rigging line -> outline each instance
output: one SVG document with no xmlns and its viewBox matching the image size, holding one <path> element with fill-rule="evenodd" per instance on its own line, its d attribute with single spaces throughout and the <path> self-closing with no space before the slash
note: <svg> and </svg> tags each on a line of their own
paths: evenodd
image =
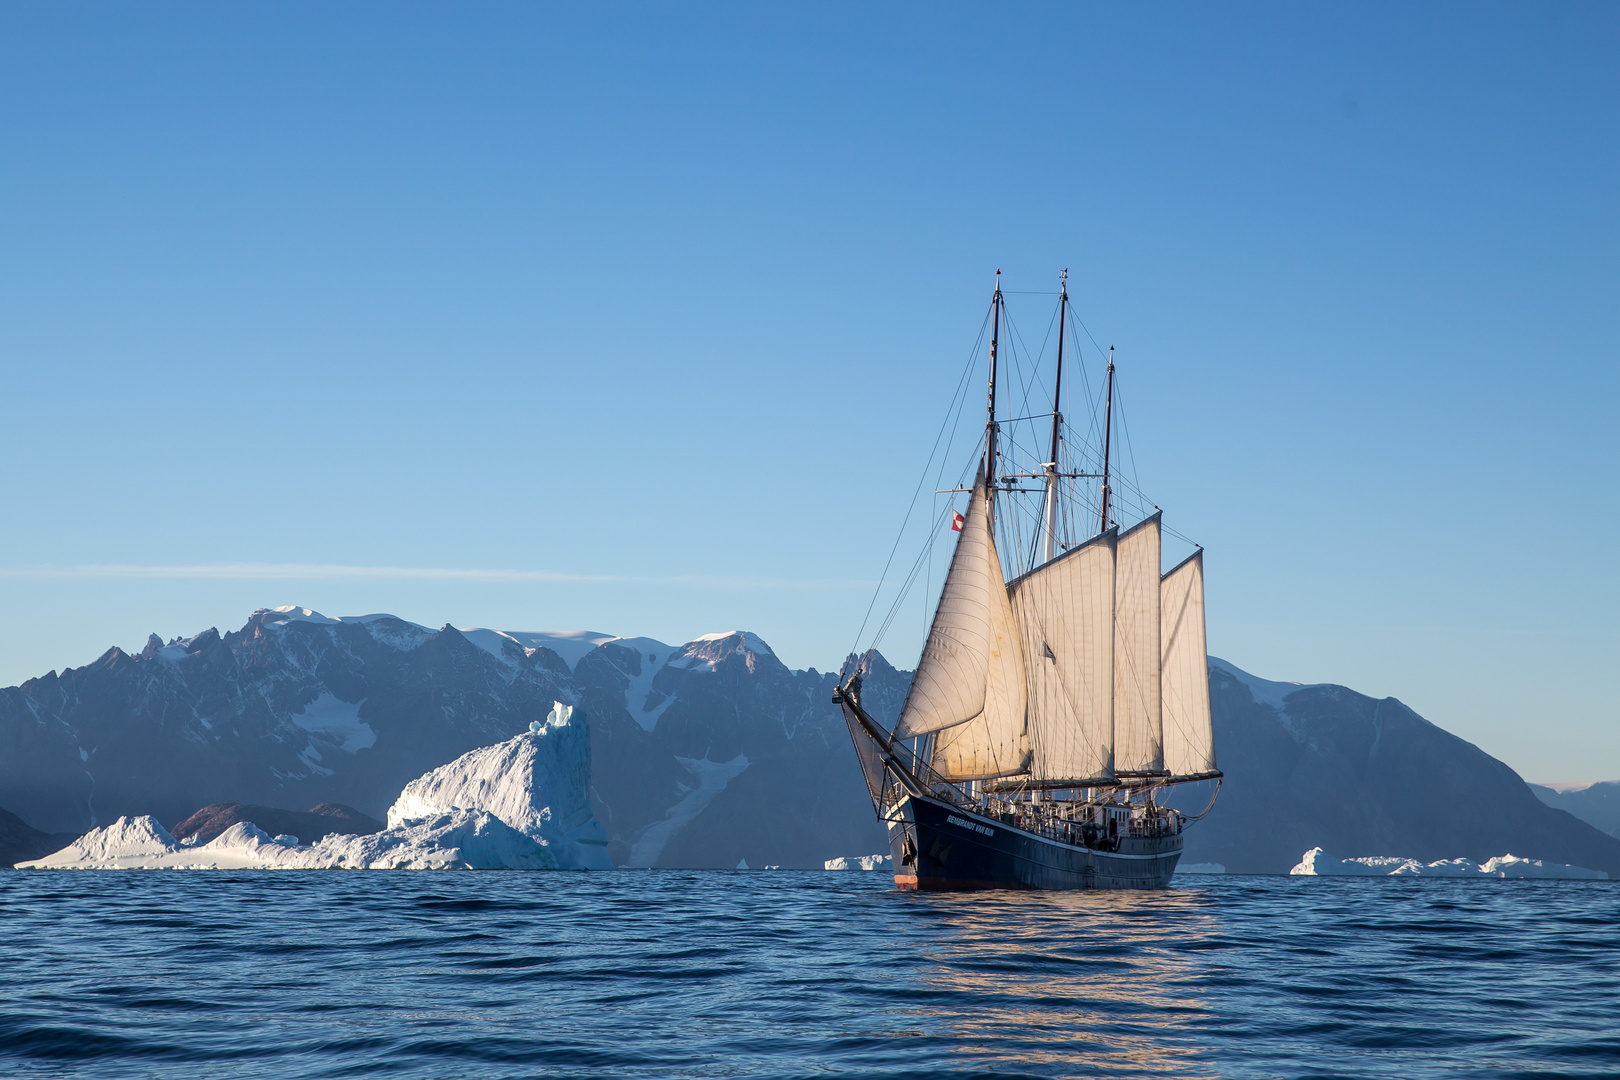
<svg viewBox="0 0 1620 1080">
<path fill-rule="evenodd" d="M 940 433 L 936 437 L 935 443 L 918 483 L 885 567 L 858 632 L 852 653 L 857 649 L 877 599 L 880 594 L 890 565 L 897 550 L 924 484 L 929 467 L 932 463 L 934 453 L 938 452 L 940 440 L 944 438 L 946 424 L 942 421 Z M 947 418 L 961 407 L 955 403 L 962 394 L 990 318 L 988 312 L 981 326 L 978 338 L 960 377 L 957 389 L 953 396 L 951 412 L 947 412 Z"/>
<path fill-rule="evenodd" d="M 944 523 L 946 517 L 942 514 L 933 523 L 930 530 L 930 541 L 914 562 L 900 589 L 899 596 L 889 610 L 883 622 L 874 636 L 869 648 L 876 649 L 891 627 L 904 604 L 904 600 L 914 585 L 919 571 L 932 552 L 933 538 Z"/>
<path fill-rule="evenodd" d="M 954 509 L 954 499 L 946 502 L 945 512 L 939 512 L 930 525 L 925 543 L 914 562 L 895 599 L 887 611 L 878 631 L 876 631 L 869 648 L 875 649 L 891 628 L 915 583 L 917 573 L 926 560 L 931 574 L 932 559 L 940 528 L 946 519 L 946 513 Z M 932 615 L 925 603 L 924 610 L 924 621 L 926 625 Z M 974 459 L 978 458 L 978 451 L 984 441 L 982 437 L 975 445 Z M 964 468 L 958 478 L 959 483 L 969 467 L 976 468 L 975 464 Z M 943 475 L 944 463 L 939 473 Z"/>
<path fill-rule="evenodd" d="M 1130 459 L 1133 482 L 1137 490 L 1141 492 L 1139 474 L 1129 434 L 1128 424 L 1122 403 L 1122 397 L 1119 386 L 1116 381 L 1115 394 L 1116 409 L 1119 413 L 1121 430 L 1125 437 L 1127 452 Z"/>
<path fill-rule="evenodd" d="M 1090 399 L 1092 393 L 1085 365 L 1085 354 L 1077 332 L 1072 327 L 1067 331 L 1074 343 L 1074 349 L 1077 360 L 1076 365 L 1079 371 L 1083 390 L 1086 399 Z M 1072 295 L 1070 301 L 1070 312 L 1074 313 L 1075 307 Z"/>
<path fill-rule="evenodd" d="M 1026 381 L 1023 388 L 1024 395 L 1022 411 L 1028 413 L 1030 392 L 1030 384 L 1034 382 L 1038 376 L 1046 345 L 1050 339 L 1052 324 L 1056 318 L 1056 311 L 1049 322 L 1041 352 L 1035 356 Z M 1017 340 L 1018 346 L 1022 349 L 1024 358 L 1028 360 L 1030 354 L 1026 343 L 1022 337 L 1021 330 L 1009 321 L 1009 326 Z"/>
<path fill-rule="evenodd" d="M 1077 314 L 1074 321 L 1083 328 L 1095 347 L 1099 353 L 1105 353 L 1107 350 L 1103 350 L 1082 319 Z"/>
<path fill-rule="evenodd" d="M 1027 363 L 1028 351 L 1005 303 L 1003 309 L 1003 319 L 1008 329 L 1008 353 L 1012 375 L 1018 378 L 1023 393 L 1019 412 L 1027 412 L 1028 408 L 1030 377 L 1022 373 L 1026 363 L 1020 363 L 1020 349 L 1022 349 L 1022 356 Z"/>
</svg>

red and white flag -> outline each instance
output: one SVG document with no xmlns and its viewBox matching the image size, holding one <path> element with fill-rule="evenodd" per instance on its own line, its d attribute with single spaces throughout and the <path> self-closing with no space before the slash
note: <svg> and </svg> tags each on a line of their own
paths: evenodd
<svg viewBox="0 0 1620 1080">
<path fill-rule="evenodd" d="M 953 511 L 953 517 L 951 527 L 952 531 L 961 532 L 965 521 L 963 514 Z"/>
</svg>

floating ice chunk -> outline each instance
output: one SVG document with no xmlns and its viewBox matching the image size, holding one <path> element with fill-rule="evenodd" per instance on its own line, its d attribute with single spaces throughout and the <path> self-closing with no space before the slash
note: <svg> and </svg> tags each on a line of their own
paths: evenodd
<svg viewBox="0 0 1620 1080">
<path fill-rule="evenodd" d="M 745 858 L 740 860 L 736 868 L 738 870 L 748 870 L 750 869 Z"/>
<path fill-rule="evenodd" d="M 1525 878 L 1583 880 L 1607 880 L 1609 875 L 1605 872 L 1570 865 L 1550 863 L 1508 855 L 1492 858 L 1482 866 L 1461 858 L 1424 863 L 1419 860 L 1399 857 L 1369 857 L 1337 860 L 1318 847 L 1306 853 L 1289 874 L 1296 876 L 1422 876 L 1478 879 L 1491 878 Z"/>
<path fill-rule="evenodd" d="M 1605 872 L 1569 865 L 1544 863 L 1540 861 L 1507 854 L 1489 860 L 1478 869 L 1484 875 L 1505 878 L 1526 878 L 1584 880 L 1607 880 L 1610 876 Z"/>
<path fill-rule="evenodd" d="M 889 871 L 892 867 L 892 857 L 886 853 L 862 856 L 839 857 L 824 861 L 824 870 L 831 871 L 857 870 L 864 871 Z"/>
<path fill-rule="evenodd" d="M 1223 864 L 1211 862 L 1201 863 L 1181 863 L 1177 865 L 1175 873 L 1179 875 L 1224 875 L 1227 871 Z"/>
<path fill-rule="evenodd" d="M 1401 859 L 1355 860 L 1339 861 L 1318 846 L 1305 853 L 1300 862 L 1290 870 L 1290 874 L 1296 876 L 1372 876 L 1387 875 L 1411 861 Z"/>
</svg>

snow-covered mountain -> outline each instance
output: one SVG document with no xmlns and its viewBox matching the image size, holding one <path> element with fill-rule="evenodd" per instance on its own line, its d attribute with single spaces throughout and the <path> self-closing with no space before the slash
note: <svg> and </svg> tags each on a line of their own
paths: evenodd
<svg viewBox="0 0 1620 1080">
<path fill-rule="evenodd" d="M 388 615 L 333 619 L 307 609 L 290 607 L 255 612 L 241 630 L 222 635 L 216 630 L 164 643 L 154 636 L 138 655 L 113 648 L 93 663 L 0 690 L 0 804 L 45 831 L 81 831 L 125 815 L 150 814 L 174 824 L 206 804 L 229 801 L 288 807 L 340 801 L 381 819 L 405 783 L 472 750 L 509 739 L 549 713 L 554 700 L 580 706 L 588 719 L 594 768 L 593 804 L 609 838 L 608 853 L 620 865 L 736 866 L 738 862 L 819 867 L 827 857 L 882 846 L 832 694 L 833 675 L 787 669 L 758 637 L 744 632 L 710 635 L 675 647 L 652 639 L 579 632 L 523 633 L 418 626 Z M 875 657 L 874 692 L 898 698 L 907 678 Z"/>
<path fill-rule="evenodd" d="M 743 632 L 710 635 L 681 645 L 595 633 L 430 629 L 384 615 L 331 619 L 300 607 L 257 611 L 240 631 L 149 644 L 138 656 L 113 649 L 89 665 L 0 690 L 0 805 L 40 831 L 77 833 L 124 815 L 151 814 L 170 826 L 209 803 L 236 802 L 291 808 L 333 801 L 382 819 L 405 784 L 475 749 L 511 740 L 562 700 L 587 716 L 592 763 L 591 802 L 614 864 L 731 868 L 740 864 L 819 868 L 830 858 L 885 849 L 832 694 L 833 674 L 787 668 L 759 637 Z M 1514 855 L 1620 873 L 1620 842 L 1539 801 L 1510 768 L 1389 699 L 1375 700 L 1340 686 L 1267 682 L 1212 658 L 1211 681 L 1217 752 L 1227 778 L 1215 810 L 1188 833 L 1187 863 L 1221 863 L 1231 872 L 1287 873 L 1303 852 L 1321 846 L 1345 858 L 1396 853 L 1427 861 Z M 880 720 L 896 718 L 909 678 L 874 654 L 864 700 Z M 1209 794 L 1187 792 L 1199 810 Z"/>
<path fill-rule="evenodd" d="M 1287 873 L 1302 852 L 1321 846 L 1341 857 L 1400 855 L 1425 861 L 1464 858 L 1482 863 L 1502 853 L 1605 871 L 1620 879 L 1620 842 L 1568 814 L 1544 805 L 1510 767 L 1426 720 L 1394 698 L 1375 699 L 1335 684 L 1304 685 L 1260 679 L 1220 659 L 1210 658 L 1210 688 L 1218 760 L 1226 776 L 1216 809 L 1187 833 L 1186 861 L 1223 863 L 1229 872 Z"/>
</svg>

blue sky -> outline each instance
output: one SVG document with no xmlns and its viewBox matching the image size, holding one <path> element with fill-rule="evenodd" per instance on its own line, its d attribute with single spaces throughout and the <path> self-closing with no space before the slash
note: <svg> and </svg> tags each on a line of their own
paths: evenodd
<svg viewBox="0 0 1620 1080">
<path fill-rule="evenodd" d="M 1620 10 L 1606 5 L 608 6 L 12 5 L 0 11 L 0 498 L 0 683 L 88 662 L 110 645 L 239 626 L 254 608 L 296 602 L 334 615 L 386 610 L 431 625 L 594 629 L 680 641 L 715 629 L 751 628 L 795 666 L 835 667 L 851 643 L 982 318 L 996 267 L 1010 290 L 1050 290 L 1067 267 L 1077 311 L 1099 343 L 1117 346 L 1137 474 L 1174 526 L 1206 546 L 1211 651 L 1268 678 L 1335 682 L 1402 700 L 1537 780 L 1620 778 L 1615 569 Z M 922 638 L 920 613 L 891 630 L 884 651 L 909 665 Z M 1045 327 L 1049 298 L 1011 296 L 1021 329 Z"/>
</svg>

